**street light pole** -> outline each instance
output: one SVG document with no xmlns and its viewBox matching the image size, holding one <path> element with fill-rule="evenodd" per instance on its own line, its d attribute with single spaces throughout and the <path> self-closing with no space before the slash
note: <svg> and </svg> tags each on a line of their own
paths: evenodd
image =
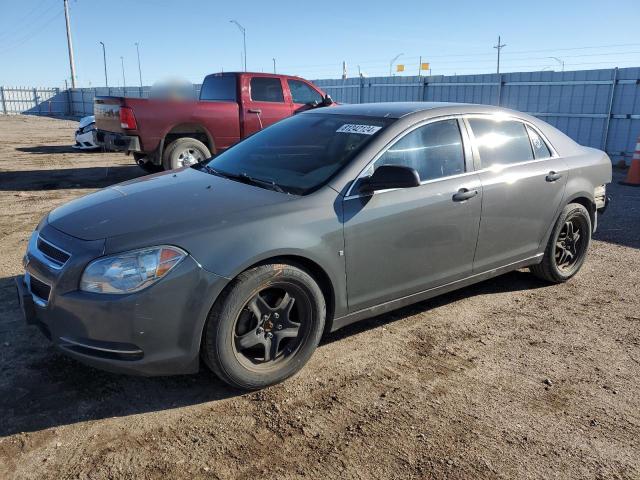
<svg viewBox="0 0 640 480">
<path fill-rule="evenodd" d="M 243 40 L 244 60 L 244 70 L 246 73 L 247 69 L 247 65 L 246 46 L 246 30 L 240 23 L 235 20 L 230 20 L 230 23 L 234 23 L 239 29 L 241 32 L 243 36 Z"/>
<path fill-rule="evenodd" d="M 273 73 L 276 74 L 276 59 L 274 58 L 272 58 L 273 62 Z"/>
<path fill-rule="evenodd" d="M 505 47 L 507 45 L 505 44 L 501 44 L 501 38 L 499 35 L 497 44 L 493 47 L 497 49 L 497 73 L 499 76 L 500 72 L 500 57 L 501 49 Z"/>
<path fill-rule="evenodd" d="M 401 53 L 397 55 L 390 60 L 390 66 L 389 75 L 392 76 L 392 71 L 393 65 L 398 58 L 404 54 L 402 53 Z"/>
<path fill-rule="evenodd" d="M 139 44 L 137 41 L 135 44 L 137 51 L 137 56 L 139 72 L 139 80 L 140 86 L 142 89 L 143 84 L 142 83 L 141 64 L 140 61 Z"/>
<path fill-rule="evenodd" d="M 107 65 L 106 60 L 106 50 L 105 45 L 102 41 L 98 42 L 102 45 L 103 55 L 104 70 L 105 78 L 105 87 L 108 87 Z"/>
<path fill-rule="evenodd" d="M 124 65 L 123 56 L 120 57 L 121 61 L 122 70 L 123 82 L 123 89 L 127 88 L 126 87 L 126 82 Z"/>
</svg>

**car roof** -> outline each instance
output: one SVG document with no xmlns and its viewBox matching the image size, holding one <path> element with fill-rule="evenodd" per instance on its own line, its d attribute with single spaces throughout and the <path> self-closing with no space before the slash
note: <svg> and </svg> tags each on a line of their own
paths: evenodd
<svg viewBox="0 0 640 480">
<path fill-rule="evenodd" d="M 435 114 L 448 113 L 446 114 L 461 113 L 494 113 L 500 111 L 510 111 L 506 109 L 493 106 L 462 103 L 444 102 L 382 102 L 380 103 L 346 104 L 338 105 L 329 108 L 315 109 L 309 110 L 304 113 L 318 113 L 340 115 L 366 116 L 384 118 L 401 118 L 408 115 L 421 112 L 431 112 Z"/>
<path fill-rule="evenodd" d="M 265 77 L 274 78 L 297 79 L 304 80 L 305 82 L 312 83 L 310 81 L 298 76 L 285 74 L 277 74 L 261 72 L 232 71 L 225 72 L 216 72 L 208 74 L 204 77 L 219 76 L 236 76 Z"/>
</svg>

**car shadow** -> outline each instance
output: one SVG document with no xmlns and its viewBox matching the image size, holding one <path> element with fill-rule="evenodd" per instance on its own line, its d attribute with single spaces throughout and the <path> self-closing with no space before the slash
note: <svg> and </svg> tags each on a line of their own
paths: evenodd
<svg viewBox="0 0 640 480">
<path fill-rule="evenodd" d="M 325 335 L 320 345 L 330 343 L 386 324 L 453 303 L 468 297 L 520 291 L 549 287 L 550 284 L 539 279 L 529 272 L 524 270 L 518 270 L 459 289 L 441 295 L 364 320 L 354 323 L 334 332 Z"/>
<path fill-rule="evenodd" d="M 93 154 L 104 153 L 99 149 L 89 150 L 73 148 L 71 145 L 37 145 L 39 146 L 21 147 L 16 147 L 15 150 L 26 153 L 41 154 L 61 154 L 65 153 L 84 154 Z"/>
<path fill-rule="evenodd" d="M 111 185 L 142 176 L 146 174 L 141 168 L 135 165 L 117 166 L 56 169 L 29 170 L 17 171 L 0 171 L 0 191 L 29 191 L 75 189 L 88 189 L 103 188 Z"/>
<path fill-rule="evenodd" d="M 218 401 L 246 393 L 229 387 L 202 365 L 199 374 L 167 377 L 138 377 L 108 373 L 84 365 L 63 355 L 53 348 L 36 328 L 27 326 L 22 322 L 13 285 L 13 277 L 0 279 L 0 355 L 3 360 L 0 369 L 0 437 L 22 432 L 39 430 L 86 421 L 158 411 Z M 319 348 L 339 340 L 470 296 L 540 288 L 547 285 L 526 272 L 513 272 L 503 276 L 373 318 L 362 321 L 325 336 Z"/>
<path fill-rule="evenodd" d="M 114 374 L 89 367 L 63 355 L 53 347 L 37 328 L 28 326 L 24 323 L 19 310 L 14 284 L 14 277 L 0 279 L 0 438 L 20 432 L 34 431 L 91 420 L 164 410 L 220 400 L 244 393 L 229 387 L 216 378 L 214 374 L 202 367 L 199 374 L 167 377 L 140 377 Z"/>
</svg>

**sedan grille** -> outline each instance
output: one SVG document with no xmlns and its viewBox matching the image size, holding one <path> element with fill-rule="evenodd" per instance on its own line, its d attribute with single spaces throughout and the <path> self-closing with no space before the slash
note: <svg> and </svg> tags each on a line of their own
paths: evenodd
<svg viewBox="0 0 640 480">
<path fill-rule="evenodd" d="M 37 297 L 45 301 L 48 301 L 50 295 L 51 287 L 45 283 L 34 277 L 30 275 L 29 281 L 29 285 L 31 293 Z"/>
<path fill-rule="evenodd" d="M 69 260 L 70 256 L 68 253 L 39 237 L 37 241 L 37 247 L 40 252 L 59 267 L 61 267 Z"/>
</svg>

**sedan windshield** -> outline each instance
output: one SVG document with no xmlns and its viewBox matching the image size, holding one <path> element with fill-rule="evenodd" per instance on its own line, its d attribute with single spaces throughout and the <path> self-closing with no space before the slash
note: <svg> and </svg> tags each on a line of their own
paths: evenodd
<svg viewBox="0 0 640 480">
<path fill-rule="evenodd" d="M 207 172 L 263 187 L 298 195 L 304 195 L 313 191 L 323 185 L 334 175 L 352 160 L 359 151 L 388 125 L 394 119 L 327 114 L 299 114 L 279 122 L 233 146 L 201 167 Z"/>
</svg>

